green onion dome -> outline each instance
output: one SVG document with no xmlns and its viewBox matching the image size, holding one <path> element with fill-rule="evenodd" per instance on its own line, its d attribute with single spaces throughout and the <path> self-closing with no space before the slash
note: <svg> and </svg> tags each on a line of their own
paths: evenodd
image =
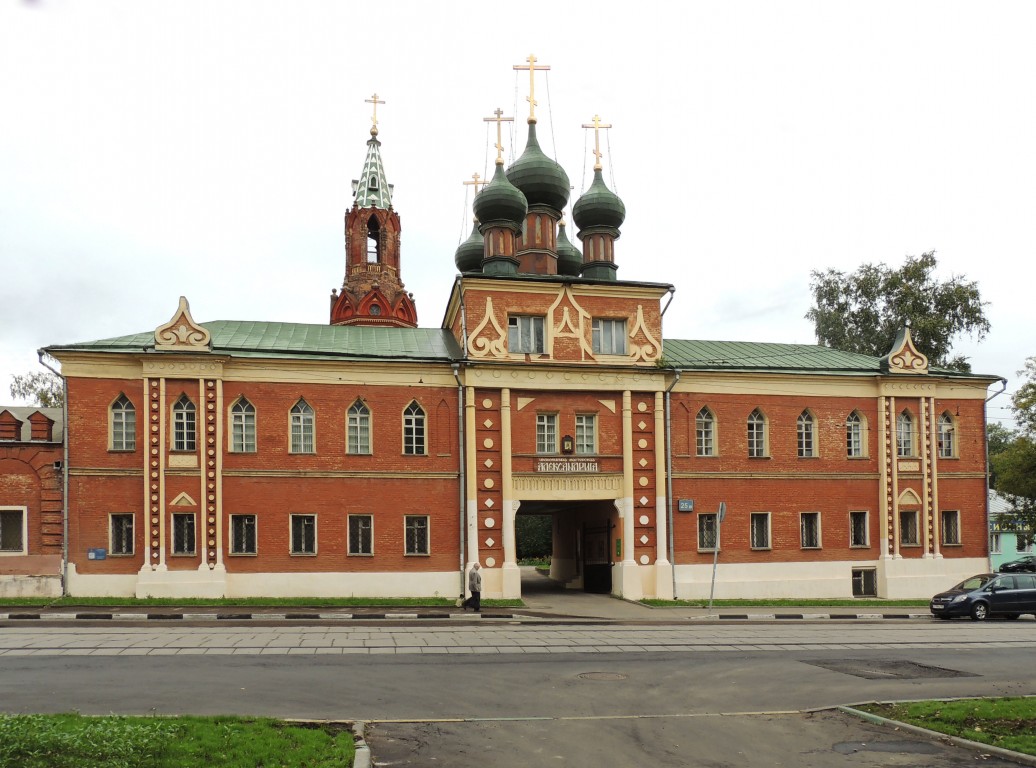
<svg viewBox="0 0 1036 768">
<path fill-rule="evenodd" d="M 527 200 L 520 190 L 508 180 L 501 165 L 497 165 L 492 179 L 475 198 L 473 206 L 475 216 L 483 227 L 504 222 L 512 223 L 516 228 L 520 228 L 524 221 L 528 208 Z"/>
<path fill-rule="evenodd" d="M 625 207 L 620 198 L 605 186 L 601 169 L 595 169 L 594 179 L 590 187 L 579 199 L 573 207 L 573 219 L 580 230 L 595 227 L 609 227 L 617 229 L 623 223 L 625 216 Z"/>
<path fill-rule="evenodd" d="M 484 253 L 484 237 L 480 234 L 477 219 L 471 234 L 457 249 L 455 253 L 455 263 L 458 271 L 463 272 L 479 271 Z"/>
<path fill-rule="evenodd" d="M 569 179 L 563 168 L 554 160 L 545 155 L 539 145 L 536 137 L 535 124 L 529 124 L 528 141 L 524 152 L 507 171 L 507 177 L 525 196 L 530 206 L 540 204 L 545 205 L 560 212 L 565 208 L 569 197 L 570 189 Z"/>
<path fill-rule="evenodd" d="M 582 266 L 582 255 L 577 247 L 567 238 L 565 222 L 562 220 L 559 225 L 557 240 L 557 252 L 558 256 L 557 269 L 559 275 L 579 276 Z"/>
</svg>

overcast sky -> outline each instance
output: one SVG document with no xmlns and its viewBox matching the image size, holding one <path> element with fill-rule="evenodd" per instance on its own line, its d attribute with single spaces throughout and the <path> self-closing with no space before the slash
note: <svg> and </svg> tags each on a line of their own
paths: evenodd
<svg viewBox="0 0 1036 768">
<path fill-rule="evenodd" d="M 453 251 L 471 229 L 471 173 L 491 174 L 493 156 L 485 118 L 498 107 L 517 117 L 508 162 L 525 147 L 528 75 L 511 69 L 532 53 L 551 70 L 536 77 L 540 143 L 569 172 L 575 200 L 592 177 L 593 134 L 580 128 L 597 114 L 613 126 L 602 139 L 606 178 L 626 203 L 627 217 L 616 252 L 619 279 L 674 283 L 677 294 L 665 317 L 666 338 L 816 343 L 808 320 L 810 271 L 832 267 L 849 271 L 866 262 L 900 265 L 906 256 L 936 250 L 942 278 L 961 273 L 979 283 L 993 331 L 984 342 L 960 341 L 976 372 L 1015 378 L 1026 356 L 1035 354 L 1036 202 L 1036 4 L 933 2 L 430 2 L 92 2 L 6 0 L 0 14 L 0 403 L 13 373 L 38 370 L 37 347 L 148 331 L 168 320 L 185 294 L 196 318 L 327 323 L 330 291 L 344 279 L 343 219 L 365 156 L 371 113 L 364 101 L 377 91 L 382 155 L 402 224 L 402 279 L 415 296 L 421 327 L 439 326 L 455 271 Z M 1005 418 L 1008 397 L 991 402 L 991 419 Z"/>
</svg>

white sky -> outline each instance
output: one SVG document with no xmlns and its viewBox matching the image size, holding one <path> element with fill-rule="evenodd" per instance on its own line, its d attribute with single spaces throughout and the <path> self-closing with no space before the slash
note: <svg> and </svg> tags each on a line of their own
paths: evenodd
<svg viewBox="0 0 1036 768">
<path fill-rule="evenodd" d="M 469 177 L 493 171 L 485 118 L 498 106 L 517 118 L 516 151 L 524 148 L 528 74 L 511 70 L 531 53 L 553 69 L 537 83 L 540 144 L 565 167 L 579 196 L 591 179 L 593 134 L 580 128 L 596 114 L 613 125 L 605 146 L 605 174 L 628 208 L 616 256 L 619 279 L 672 282 L 678 290 L 665 318 L 665 337 L 816 343 L 808 320 L 810 270 L 831 267 L 851 271 L 866 261 L 900 266 L 905 256 L 936 249 L 943 278 L 959 272 L 979 283 L 993 328 L 985 343 L 958 342 L 977 372 L 1006 376 L 1016 386 L 1015 373 L 1036 350 L 1032 296 L 1036 267 L 1036 101 L 1034 97 L 1036 6 L 1029 2 L 568 2 L 92 2 L 6 0 L 0 7 L 0 402 L 6 402 L 10 374 L 39 369 L 35 352 L 40 346 L 142 332 L 167 321 L 185 294 L 197 320 L 242 319 L 326 323 L 330 291 L 344 279 L 343 216 L 365 156 L 373 91 L 388 103 L 378 108 L 382 154 L 403 226 L 402 275 L 425 327 L 439 326 L 455 271 L 453 251 L 471 227 Z M 1007 395 L 991 402 L 991 419 L 1006 418 Z"/>
</svg>

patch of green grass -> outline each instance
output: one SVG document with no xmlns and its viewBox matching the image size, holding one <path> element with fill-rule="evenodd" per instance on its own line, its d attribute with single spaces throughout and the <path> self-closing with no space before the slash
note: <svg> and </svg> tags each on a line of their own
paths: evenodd
<svg viewBox="0 0 1036 768">
<path fill-rule="evenodd" d="M 713 600 L 713 607 L 843 607 L 849 606 L 865 609 L 869 607 L 928 607 L 930 601 L 921 599 L 913 600 L 884 600 L 862 598 L 858 599 L 735 599 Z M 656 607 L 686 607 L 703 608 L 708 607 L 709 601 L 704 599 L 688 600 L 669 600 L 643 599 L 641 603 Z"/>
<path fill-rule="evenodd" d="M 525 607 L 524 602 L 520 599 L 484 599 L 480 601 L 482 606 L 497 607 L 511 607 L 520 608 Z"/>
<path fill-rule="evenodd" d="M 341 724 L 298 724 L 274 720 L 230 717 L 86 717 L 74 714 L 0 716 L 0 768 L 147 768 L 259 768 L 265 766 L 284 768 L 330 768 L 353 764 L 354 744 L 351 728 Z"/>
<path fill-rule="evenodd" d="M 1036 755 L 1036 697 L 1016 697 L 1012 698 L 988 698 L 945 701 L 925 701 L 883 704 L 879 703 L 858 706 L 854 708 L 893 720 L 911 724 L 942 733 L 1031 755 Z"/>
<path fill-rule="evenodd" d="M 454 599 L 438 597 L 403 598 L 376 598 L 354 597 L 330 598 L 307 597 L 293 598 L 220 598 L 216 599 L 202 598 L 156 598 L 102 597 L 69 596 L 60 598 L 0 598 L 0 606 L 46 607 L 107 606 L 142 607 L 155 606 L 189 607 L 194 606 L 221 607 L 381 607 L 415 606 L 424 607 L 449 606 L 454 604 Z"/>
</svg>

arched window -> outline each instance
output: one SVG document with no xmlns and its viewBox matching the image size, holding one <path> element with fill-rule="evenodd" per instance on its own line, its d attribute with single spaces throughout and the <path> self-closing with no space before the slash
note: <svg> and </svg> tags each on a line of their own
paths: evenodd
<svg viewBox="0 0 1036 768">
<path fill-rule="evenodd" d="M 110 414 L 111 440 L 110 439 L 111 450 L 118 451 L 130 451 L 135 450 L 135 431 L 136 427 L 135 408 L 124 394 L 120 394 L 119 398 L 111 405 Z"/>
<path fill-rule="evenodd" d="M 348 410 L 347 419 L 347 454 L 371 454 L 371 433 L 370 424 L 371 414 L 366 405 L 358 399 Z"/>
<path fill-rule="evenodd" d="M 850 458 L 864 457 L 863 427 L 864 427 L 863 419 L 857 411 L 853 411 L 846 419 L 846 455 Z"/>
<path fill-rule="evenodd" d="M 426 451 L 426 421 L 425 414 L 416 401 L 412 401 L 404 411 L 403 432 L 403 453 L 409 455 L 424 455 Z"/>
<path fill-rule="evenodd" d="M 368 220 L 367 255 L 367 263 L 380 263 L 381 245 L 381 236 L 379 224 L 373 216 Z"/>
<path fill-rule="evenodd" d="M 747 423 L 748 457 L 765 457 L 767 454 L 767 426 L 765 417 L 759 409 L 755 409 L 748 418 Z"/>
<path fill-rule="evenodd" d="M 242 396 L 231 408 L 231 434 L 232 438 L 231 447 L 231 452 L 256 452 L 256 432 L 255 407 Z"/>
<path fill-rule="evenodd" d="M 299 400 L 290 410 L 290 453 L 315 453 L 314 426 L 314 411 L 305 400 Z"/>
<path fill-rule="evenodd" d="M 914 439 L 914 421 L 912 416 L 908 410 L 904 410 L 897 416 L 896 427 L 897 449 L 897 456 L 902 457 L 911 457 L 916 455 Z"/>
<path fill-rule="evenodd" d="M 945 412 L 939 416 L 937 426 L 938 458 L 954 458 L 957 454 L 957 448 L 955 424 L 953 417 L 947 412 Z"/>
<path fill-rule="evenodd" d="M 696 456 L 716 456 L 715 430 L 715 416 L 707 406 L 703 406 L 698 412 L 695 419 L 696 433 Z"/>
<path fill-rule="evenodd" d="M 196 451 L 196 408 L 194 403 L 183 393 L 173 406 L 173 451 Z"/>
<path fill-rule="evenodd" d="M 797 422 L 797 452 L 799 457 L 811 457 L 816 456 L 816 446 L 815 421 L 812 415 L 808 410 L 804 410 L 798 417 Z"/>
</svg>

